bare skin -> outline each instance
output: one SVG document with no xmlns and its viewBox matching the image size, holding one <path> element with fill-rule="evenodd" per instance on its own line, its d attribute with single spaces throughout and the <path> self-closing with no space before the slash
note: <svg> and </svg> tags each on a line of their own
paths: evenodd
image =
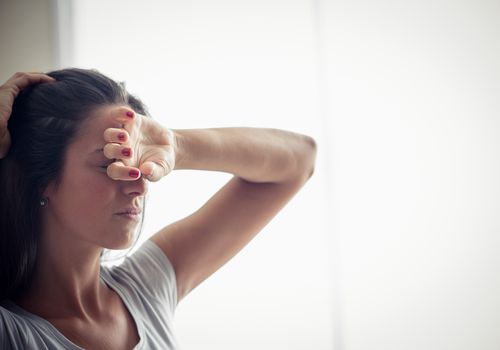
<svg viewBox="0 0 500 350">
<path fill-rule="evenodd" d="M 115 214 L 125 207 L 140 207 L 148 188 L 148 181 L 158 181 L 174 169 L 198 169 L 233 173 L 234 177 L 196 212 L 162 229 L 150 238 L 169 258 L 176 272 L 178 301 L 228 261 L 252 239 L 285 205 L 312 176 L 316 151 L 314 140 L 307 136 L 275 129 L 234 128 L 171 130 L 150 119 L 135 113 L 126 106 L 105 106 L 96 111 L 67 150 L 62 182 L 58 188 L 50 184 L 44 193 L 49 199 L 49 204 L 42 212 L 42 236 L 34 277 L 27 293 L 15 300 L 18 305 L 50 322 L 65 336 L 79 346 L 95 349 L 132 349 L 139 341 L 137 329 L 131 316 L 119 296 L 100 279 L 99 256 L 103 248 L 122 249 L 129 247 L 138 223 L 119 217 Z M 124 148 L 131 152 L 128 156 L 121 154 Z M 130 177 L 130 171 L 137 171 L 136 175 Z"/>
<path fill-rule="evenodd" d="M 137 114 L 127 106 L 105 106 L 98 109 L 84 123 L 76 138 L 67 150 L 62 182 L 60 186 L 49 185 L 44 194 L 49 200 L 49 206 L 42 211 L 43 232 L 33 279 L 27 292 L 14 301 L 26 310 L 47 320 L 72 342 L 82 347 L 96 349 L 132 349 L 139 341 L 137 328 L 131 315 L 117 293 L 105 285 L 99 277 L 100 269 L 99 257 L 103 247 L 110 249 L 125 249 L 133 243 L 133 235 L 138 226 L 138 222 L 130 222 L 115 214 L 124 208 L 133 207 L 141 208 L 142 198 L 147 193 L 147 180 L 157 181 L 173 169 L 175 162 L 174 141 L 172 132 L 151 119 Z M 135 170 L 138 175 L 130 176 L 130 170 Z M 121 154 L 124 149 L 130 151 L 129 155 Z"/>
<path fill-rule="evenodd" d="M 62 182 L 58 188 L 50 184 L 44 193 L 49 199 L 49 204 L 42 212 L 42 237 L 34 275 L 28 292 L 14 301 L 25 309 L 49 321 L 70 340 L 82 347 L 96 349 L 131 349 L 139 340 L 136 325 L 120 297 L 99 278 L 100 269 L 99 258 L 102 248 L 119 249 L 130 247 L 139 222 L 125 219 L 115 214 L 128 207 L 141 207 L 143 197 L 147 192 L 147 182 L 144 176 L 126 181 L 117 180 L 110 177 L 108 171 L 118 177 L 121 170 L 138 168 L 113 165 L 119 168 L 109 170 L 109 165 L 113 163 L 103 153 L 104 146 L 109 145 L 105 139 L 105 130 L 123 125 L 124 108 L 115 106 L 107 106 L 95 111 L 95 115 L 86 121 L 75 140 L 67 150 Z M 126 158 L 120 163 L 131 163 Z"/>
</svg>

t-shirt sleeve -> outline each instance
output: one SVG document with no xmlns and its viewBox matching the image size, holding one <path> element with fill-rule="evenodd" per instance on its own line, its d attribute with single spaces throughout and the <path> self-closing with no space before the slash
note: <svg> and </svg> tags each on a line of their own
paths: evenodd
<svg viewBox="0 0 500 350">
<path fill-rule="evenodd" d="M 170 261 L 157 244 L 150 240 L 146 240 L 132 255 L 124 259 L 123 263 L 115 267 L 115 273 L 125 279 L 129 279 L 129 282 L 134 284 L 137 290 L 154 298 L 163 303 L 167 304 L 173 314 L 177 306 L 177 288 L 175 271 Z"/>
<path fill-rule="evenodd" d="M 7 349 L 9 345 L 10 347 L 10 342 L 8 336 L 7 320 L 4 314 L 6 312 L 1 306 L 0 308 L 0 348 L 3 349 Z"/>
<path fill-rule="evenodd" d="M 0 306 L 0 349 L 6 349 L 27 348 L 26 340 L 27 336 L 24 332 L 21 331 L 10 312 Z"/>
</svg>

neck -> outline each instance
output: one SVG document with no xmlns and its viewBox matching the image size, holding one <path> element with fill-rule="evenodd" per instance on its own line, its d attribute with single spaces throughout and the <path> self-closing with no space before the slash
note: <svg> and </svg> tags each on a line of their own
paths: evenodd
<svg viewBox="0 0 500 350">
<path fill-rule="evenodd" d="M 107 302 L 110 290 L 100 278 L 100 263 L 99 259 L 102 248 L 72 239 L 69 243 L 67 238 L 72 235 L 57 235 L 48 233 L 43 235 L 39 244 L 35 269 L 30 284 L 25 293 L 14 300 L 18 304 L 25 309 L 46 319 L 77 318 L 84 320 L 98 319 L 105 312 Z"/>
</svg>

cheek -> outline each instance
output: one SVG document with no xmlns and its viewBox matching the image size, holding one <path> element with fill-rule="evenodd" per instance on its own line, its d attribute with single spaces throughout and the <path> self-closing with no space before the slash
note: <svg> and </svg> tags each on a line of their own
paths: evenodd
<svg viewBox="0 0 500 350">
<path fill-rule="evenodd" d="M 113 209 L 113 201 L 116 195 L 116 188 L 113 183 L 113 180 L 109 178 L 106 174 L 100 173 L 96 171 L 95 173 L 89 172 L 83 172 L 78 175 L 74 176 L 70 182 L 70 188 L 66 191 L 67 195 L 66 201 L 69 205 L 69 209 L 78 217 L 87 220 L 92 220 L 94 217 L 96 221 L 101 216 L 109 214 Z"/>
</svg>

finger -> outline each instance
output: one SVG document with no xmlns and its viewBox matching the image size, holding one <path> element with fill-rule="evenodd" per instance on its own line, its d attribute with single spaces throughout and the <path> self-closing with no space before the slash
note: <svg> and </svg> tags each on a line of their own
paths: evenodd
<svg viewBox="0 0 500 350">
<path fill-rule="evenodd" d="M 137 117 L 137 115 L 134 111 L 134 110 L 126 106 L 116 106 L 118 107 L 112 109 L 111 112 L 113 120 L 121 124 L 123 124 L 123 128 L 129 132 L 131 131 L 132 126 L 134 123 Z"/>
<path fill-rule="evenodd" d="M 8 118 L 1 118 L 4 116 L 0 116 L 0 139 L 3 139 L 8 132 L 8 119 L 10 115 L 10 114 L 6 117 Z"/>
<path fill-rule="evenodd" d="M 151 161 L 147 161 L 141 164 L 139 168 L 144 176 L 150 181 L 154 182 L 158 181 L 172 171 L 170 164 L 158 164 Z"/>
<path fill-rule="evenodd" d="M 13 75 L 3 86 L 8 86 L 13 88 L 17 90 L 17 93 L 32 84 L 42 83 L 55 81 L 55 79 L 42 73 L 22 73 L 20 72 Z"/>
<path fill-rule="evenodd" d="M 141 174 L 140 170 L 136 168 L 127 166 L 121 161 L 117 161 L 110 164 L 107 168 L 107 174 L 111 179 L 116 180 L 132 181 L 140 178 Z"/>
<path fill-rule="evenodd" d="M 104 131 L 104 138 L 106 142 L 121 143 L 125 143 L 129 140 L 129 136 L 128 132 L 124 129 L 116 128 L 109 128 Z"/>
<path fill-rule="evenodd" d="M 9 149 L 10 149 L 11 141 L 10 133 L 7 130 L 0 138 L 0 159 L 4 158 L 8 153 Z"/>
<path fill-rule="evenodd" d="M 139 169 L 140 169 L 142 174 L 149 180 L 154 182 L 157 181 L 161 178 L 159 168 L 155 163 L 150 161 L 147 161 L 140 165 Z"/>
<path fill-rule="evenodd" d="M 129 146 L 125 146 L 120 144 L 112 143 L 107 143 L 103 148 L 103 152 L 105 156 L 106 157 L 110 159 L 128 159 L 132 158 L 133 154 L 133 150 Z"/>
</svg>

